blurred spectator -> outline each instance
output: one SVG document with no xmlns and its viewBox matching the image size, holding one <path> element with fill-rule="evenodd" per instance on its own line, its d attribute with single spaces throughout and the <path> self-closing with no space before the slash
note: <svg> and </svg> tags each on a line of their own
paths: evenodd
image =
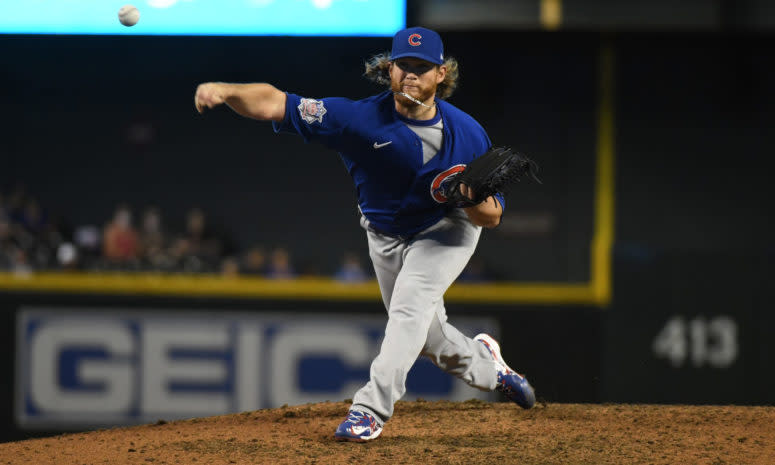
<svg viewBox="0 0 775 465">
<path fill-rule="evenodd" d="M 12 258 L 17 247 L 12 234 L 12 226 L 8 217 L 4 215 L 4 211 L 0 210 L 0 270 L 11 270 L 13 261 Z"/>
<path fill-rule="evenodd" d="M 178 260 L 184 271 L 195 272 L 213 271 L 219 262 L 222 246 L 219 240 L 207 225 L 204 212 L 198 208 L 193 208 L 187 213 L 185 231 L 174 243 L 172 249 L 173 256 Z"/>
<path fill-rule="evenodd" d="M 277 247 L 272 251 L 266 274 L 266 277 L 273 279 L 290 279 L 296 277 L 296 273 L 291 264 L 290 256 L 288 250 L 282 247 Z"/>
<path fill-rule="evenodd" d="M 259 246 L 252 246 L 244 255 L 242 261 L 241 272 L 250 275 L 264 275 L 266 272 L 266 255 L 263 248 Z"/>
<path fill-rule="evenodd" d="M 46 268 L 54 264 L 54 251 L 62 241 L 62 234 L 48 221 L 48 216 L 35 197 L 29 196 L 23 185 L 18 185 L 0 208 L 0 216 L 8 223 L 6 233 L 15 247 L 12 251 L 6 245 L 4 254 L 7 268 L 7 262 L 19 264 L 20 269 Z"/>
<path fill-rule="evenodd" d="M 362 282 L 368 280 L 369 277 L 362 265 L 361 261 L 355 253 L 351 252 L 346 252 L 342 258 L 342 261 L 338 269 L 335 273 L 334 278 L 339 281 L 346 282 Z"/>
<path fill-rule="evenodd" d="M 128 265 L 135 263 L 139 254 L 139 243 L 138 234 L 132 224 L 132 216 L 131 211 L 127 205 L 121 204 L 117 208 L 111 221 L 104 229 L 102 245 L 104 258 L 111 264 Z"/>
<path fill-rule="evenodd" d="M 26 252 L 20 248 L 16 248 L 11 251 L 11 264 L 10 268 L 13 273 L 20 276 L 27 276 L 31 274 L 33 269 L 29 262 Z"/>
<path fill-rule="evenodd" d="M 159 250 L 164 250 L 166 238 L 163 230 L 160 210 L 156 206 L 152 206 L 145 209 L 142 220 L 140 230 L 140 239 L 144 249 Z"/>
<path fill-rule="evenodd" d="M 18 222 L 21 215 L 25 199 L 27 198 L 27 193 L 26 189 L 23 185 L 19 184 L 14 187 L 14 188 L 10 195 L 7 197 L 5 208 L 7 214 L 12 222 Z"/>
<path fill-rule="evenodd" d="M 173 269 L 175 265 L 175 261 L 168 250 L 168 238 L 163 226 L 161 213 L 159 208 L 155 206 L 151 206 L 145 209 L 142 220 L 139 236 L 141 251 L 141 257 L 145 267 L 154 270 L 162 270 L 169 271 Z"/>
<path fill-rule="evenodd" d="M 86 267 L 92 267 L 98 261 L 101 256 L 101 236 L 99 228 L 93 225 L 83 225 L 76 228 L 73 233 L 73 241 L 79 252 L 79 265 Z"/>
<path fill-rule="evenodd" d="M 32 231 L 28 230 L 26 226 L 27 222 L 26 215 L 32 214 L 32 222 L 37 223 L 38 218 L 36 218 L 36 203 L 28 204 L 28 198 L 26 188 L 22 185 L 17 185 L 9 197 L 7 205 L 7 216 L 10 223 L 11 235 L 16 246 L 24 250 L 30 250 L 34 249 L 36 238 Z"/>
<path fill-rule="evenodd" d="M 240 273 L 240 269 L 239 262 L 236 257 L 227 257 L 222 260 L 221 265 L 221 275 L 225 277 L 237 277 Z"/>
<path fill-rule="evenodd" d="M 63 241 L 62 235 L 57 228 L 51 222 L 47 213 L 40 205 L 37 199 L 33 197 L 26 197 L 21 211 L 19 223 L 21 227 L 19 232 L 24 238 L 24 248 L 31 267 L 36 268 L 47 268 L 54 264 L 56 250 Z"/>
<path fill-rule="evenodd" d="M 79 268 L 79 257 L 78 250 L 75 245 L 69 242 L 64 242 L 57 248 L 57 262 L 61 270 L 73 270 Z"/>
<path fill-rule="evenodd" d="M 18 218 L 18 223 L 30 234 L 35 237 L 39 237 L 44 233 L 48 226 L 47 219 L 38 202 L 37 199 L 31 197 L 26 199 L 25 199 L 23 208 L 19 211 Z"/>
</svg>

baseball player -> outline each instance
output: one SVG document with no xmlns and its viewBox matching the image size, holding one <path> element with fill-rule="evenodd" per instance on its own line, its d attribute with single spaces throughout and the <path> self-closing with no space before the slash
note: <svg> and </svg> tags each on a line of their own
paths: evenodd
<svg viewBox="0 0 775 465">
<path fill-rule="evenodd" d="M 406 376 L 420 354 L 428 357 L 441 369 L 484 391 L 498 390 L 526 410 L 535 404 L 535 394 L 527 379 L 510 368 L 502 359 L 498 343 L 486 333 L 469 338 L 448 323 L 442 296 L 464 268 L 475 250 L 482 228 L 498 226 L 504 207 L 504 198 L 497 194 L 474 206 L 459 208 L 446 202 L 444 186 L 472 160 L 492 147 L 485 130 L 470 116 L 444 100 L 455 88 L 458 73 L 456 60 L 444 57 L 443 43 L 437 32 L 416 26 L 395 33 L 391 52 L 372 57 L 366 64 L 366 76 L 390 89 L 359 101 L 338 97 L 317 99 L 286 93 L 267 83 L 245 84 L 203 83 L 197 89 L 194 102 L 199 112 L 225 103 L 240 115 L 260 120 L 271 120 L 275 131 L 299 134 L 307 141 L 316 141 L 338 152 L 354 182 L 357 193 L 361 227 L 366 231 L 368 246 L 388 318 L 382 345 L 370 368 L 370 380 L 354 396 L 350 411 L 335 433 L 335 439 L 360 442 L 376 439 L 393 414 L 394 404 L 404 395 Z M 460 184 L 460 192 L 468 198 L 474 197 L 470 187 Z"/>
</svg>

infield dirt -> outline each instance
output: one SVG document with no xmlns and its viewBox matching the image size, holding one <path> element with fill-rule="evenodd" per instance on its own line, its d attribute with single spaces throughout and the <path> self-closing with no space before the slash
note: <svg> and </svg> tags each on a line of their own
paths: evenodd
<svg viewBox="0 0 775 465">
<path fill-rule="evenodd" d="M 775 464 L 775 407 L 554 404 L 540 404 L 527 412 L 510 403 L 414 401 L 398 403 L 393 417 L 378 440 L 363 444 L 334 442 L 332 433 L 345 415 L 349 404 L 342 402 L 270 409 L 223 416 L 176 421 L 71 434 L 0 444 L 0 464 L 155 464 L 336 464 L 359 463 L 414 464 L 462 464 L 497 463 L 533 465 L 542 464 Z"/>
</svg>

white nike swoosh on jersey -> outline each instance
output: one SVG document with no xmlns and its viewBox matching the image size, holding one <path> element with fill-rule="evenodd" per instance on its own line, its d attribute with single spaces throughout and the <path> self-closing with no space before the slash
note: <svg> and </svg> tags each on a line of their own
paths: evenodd
<svg viewBox="0 0 775 465">
<path fill-rule="evenodd" d="M 374 146 L 373 144 L 374 149 L 378 149 L 388 145 L 392 143 L 392 141 L 390 141 L 383 143 L 379 144 L 376 142 L 374 142 Z"/>
</svg>

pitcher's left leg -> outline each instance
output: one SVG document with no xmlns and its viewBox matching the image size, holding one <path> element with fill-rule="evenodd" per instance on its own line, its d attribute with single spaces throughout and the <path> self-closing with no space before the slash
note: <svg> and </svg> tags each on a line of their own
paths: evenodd
<svg viewBox="0 0 775 465">
<path fill-rule="evenodd" d="M 388 312 L 389 318 L 380 352 L 371 365 L 369 382 L 355 394 L 351 409 L 375 415 L 382 424 L 392 416 L 394 404 L 404 395 L 406 377 L 426 343 L 428 332 L 444 293 L 465 267 L 475 248 L 481 229 L 473 225 L 466 219 L 448 217 L 415 237 L 403 252 L 404 256 L 403 265 L 396 280 Z"/>
<path fill-rule="evenodd" d="M 381 424 L 392 416 L 394 403 L 402 397 L 405 392 L 405 383 L 407 374 L 415 362 L 424 344 L 433 315 L 432 304 L 434 293 L 420 290 L 430 285 L 411 271 L 411 265 L 406 262 L 396 281 L 388 313 L 388 320 L 380 351 L 370 366 L 370 381 L 354 395 L 351 410 L 364 412 L 374 415 Z"/>
</svg>

